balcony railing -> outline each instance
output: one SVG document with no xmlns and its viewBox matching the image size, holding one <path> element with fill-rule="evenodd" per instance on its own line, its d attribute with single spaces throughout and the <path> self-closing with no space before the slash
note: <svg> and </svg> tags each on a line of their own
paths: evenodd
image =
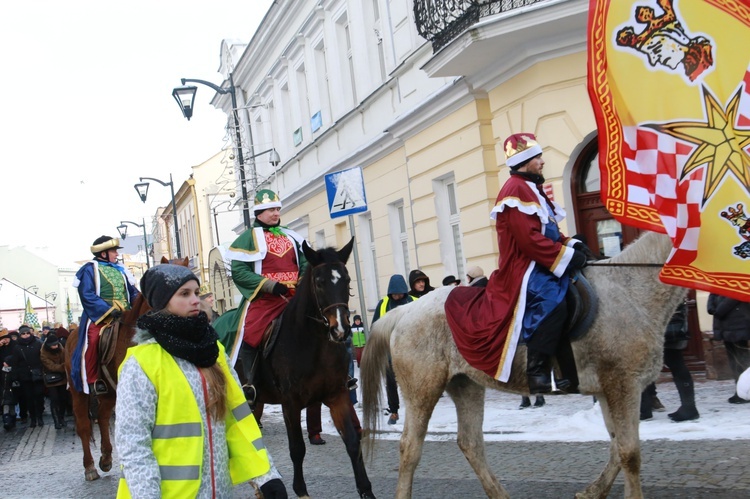
<svg viewBox="0 0 750 499">
<path fill-rule="evenodd" d="M 433 52 L 436 52 L 449 43 L 481 18 L 509 11 L 548 0 L 415 0 L 414 7 L 417 29 L 420 35 L 432 42 Z"/>
</svg>

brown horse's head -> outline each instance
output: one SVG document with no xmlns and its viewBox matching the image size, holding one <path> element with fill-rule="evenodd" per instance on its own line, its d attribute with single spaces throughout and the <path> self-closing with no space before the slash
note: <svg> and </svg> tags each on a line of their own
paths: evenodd
<svg viewBox="0 0 750 499">
<path fill-rule="evenodd" d="M 344 342 L 351 334 L 351 327 L 349 317 L 350 279 L 346 264 L 353 247 L 353 237 L 346 246 L 338 251 L 332 248 L 327 248 L 316 251 L 312 249 L 304 241 L 302 248 L 308 263 L 308 267 L 305 271 L 303 286 L 307 286 L 310 294 L 306 299 L 313 303 L 316 309 L 314 319 L 324 323 L 328 328 L 328 335 L 330 340 L 336 342 Z"/>
</svg>

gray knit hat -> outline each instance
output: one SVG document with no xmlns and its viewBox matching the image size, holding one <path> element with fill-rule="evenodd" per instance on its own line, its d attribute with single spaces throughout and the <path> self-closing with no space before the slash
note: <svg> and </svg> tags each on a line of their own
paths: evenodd
<svg viewBox="0 0 750 499">
<path fill-rule="evenodd" d="M 199 285 L 200 283 L 195 274 L 186 267 L 178 265 L 168 264 L 161 264 L 153 267 L 146 271 L 140 282 L 141 291 L 149 304 L 153 310 L 161 310 L 165 308 L 176 291 L 186 283 L 191 280 L 195 280 Z"/>
</svg>

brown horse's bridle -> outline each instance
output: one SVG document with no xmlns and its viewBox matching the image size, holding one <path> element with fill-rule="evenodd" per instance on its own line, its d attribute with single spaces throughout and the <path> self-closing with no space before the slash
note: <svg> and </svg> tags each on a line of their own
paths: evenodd
<svg viewBox="0 0 750 499">
<path fill-rule="evenodd" d="M 325 314 L 325 312 L 338 307 L 344 307 L 348 311 L 348 303 L 339 302 L 331 304 L 325 307 L 321 307 L 319 301 L 317 292 L 312 292 L 315 298 L 315 302 L 320 318 L 316 317 L 308 316 L 308 318 L 324 325 L 330 328 L 330 324 Z M 313 281 L 314 281 L 314 273 L 316 269 L 323 266 L 331 265 L 333 264 L 322 263 L 316 266 L 311 269 Z M 343 263 L 338 262 L 332 265 L 338 265 L 345 267 Z"/>
</svg>

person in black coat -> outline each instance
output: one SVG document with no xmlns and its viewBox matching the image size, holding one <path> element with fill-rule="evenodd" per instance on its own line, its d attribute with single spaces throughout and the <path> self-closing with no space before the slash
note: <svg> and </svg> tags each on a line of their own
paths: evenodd
<svg viewBox="0 0 750 499">
<path fill-rule="evenodd" d="M 684 361 L 683 351 L 687 346 L 689 338 L 689 333 L 687 321 L 687 305 L 683 302 L 677 308 L 666 328 L 663 359 L 666 365 L 670 370 L 679 394 L 681 405 L 678 410 L 667 415 L 672 421 L 679 422 L 698 419 L 700 416 L 695 403 L 694 383 L 691 374 Z M 642 392 L 641 399 L 640 420 L 650 420 L 654 409 L 653 404 L 656 395 L 656 388 L 653 382 Z"/>
<path fill-rule="evenodd" d="M 20 395 L 23 399 L 29 415 L 29 428 L 44 425 L 42 416 L 44 405 L 44 387 L 42 377 L 42 366 L 40 356 L 42 343 L 33 335 L 30 327 L 24 325 L 19 328 L 19 339 L 17 343 L 17 348 L 14 352 L 14 357 L 16 368 L 14 378 L 21 383 Z"/>
<path fill-rule="evenodd" d="M 410 288 L 408 294 L 416 298 L 419 298 L 436 289 L 430 285 L 430 279 L 425 273 L 418 269 L 410 271 L 409 280 Z"/>
<path fill-rule="evenodd" d="M 708 313 L 713 315 L 713 331 L 714 339 L 724 341 L 730 368 L 732 372 L 736 382 L 742 372 L 750 366 L 750 353 L 748 349 L 748 342 L 750 338 L 750 303 L 715 294 L 710 294 L 707 305 Z M 735 391 L 734 395 L 727 400 L 730 404 L 741 404 L 750 402 L 739 397 Z"/>
<path fill-rule="evenodd" d="M 10 431 L 15 425 L 15 399 L 12 389 L 14 359 L 13 352 L 16 344 L 12 344 L 8 330 L 3 328 L 0 332 L 0 363 L 2 363 L 0 374 L 0 404 L 2 404 L 2 412 L 3 426 L 6 431 Z"/>
</svg>

